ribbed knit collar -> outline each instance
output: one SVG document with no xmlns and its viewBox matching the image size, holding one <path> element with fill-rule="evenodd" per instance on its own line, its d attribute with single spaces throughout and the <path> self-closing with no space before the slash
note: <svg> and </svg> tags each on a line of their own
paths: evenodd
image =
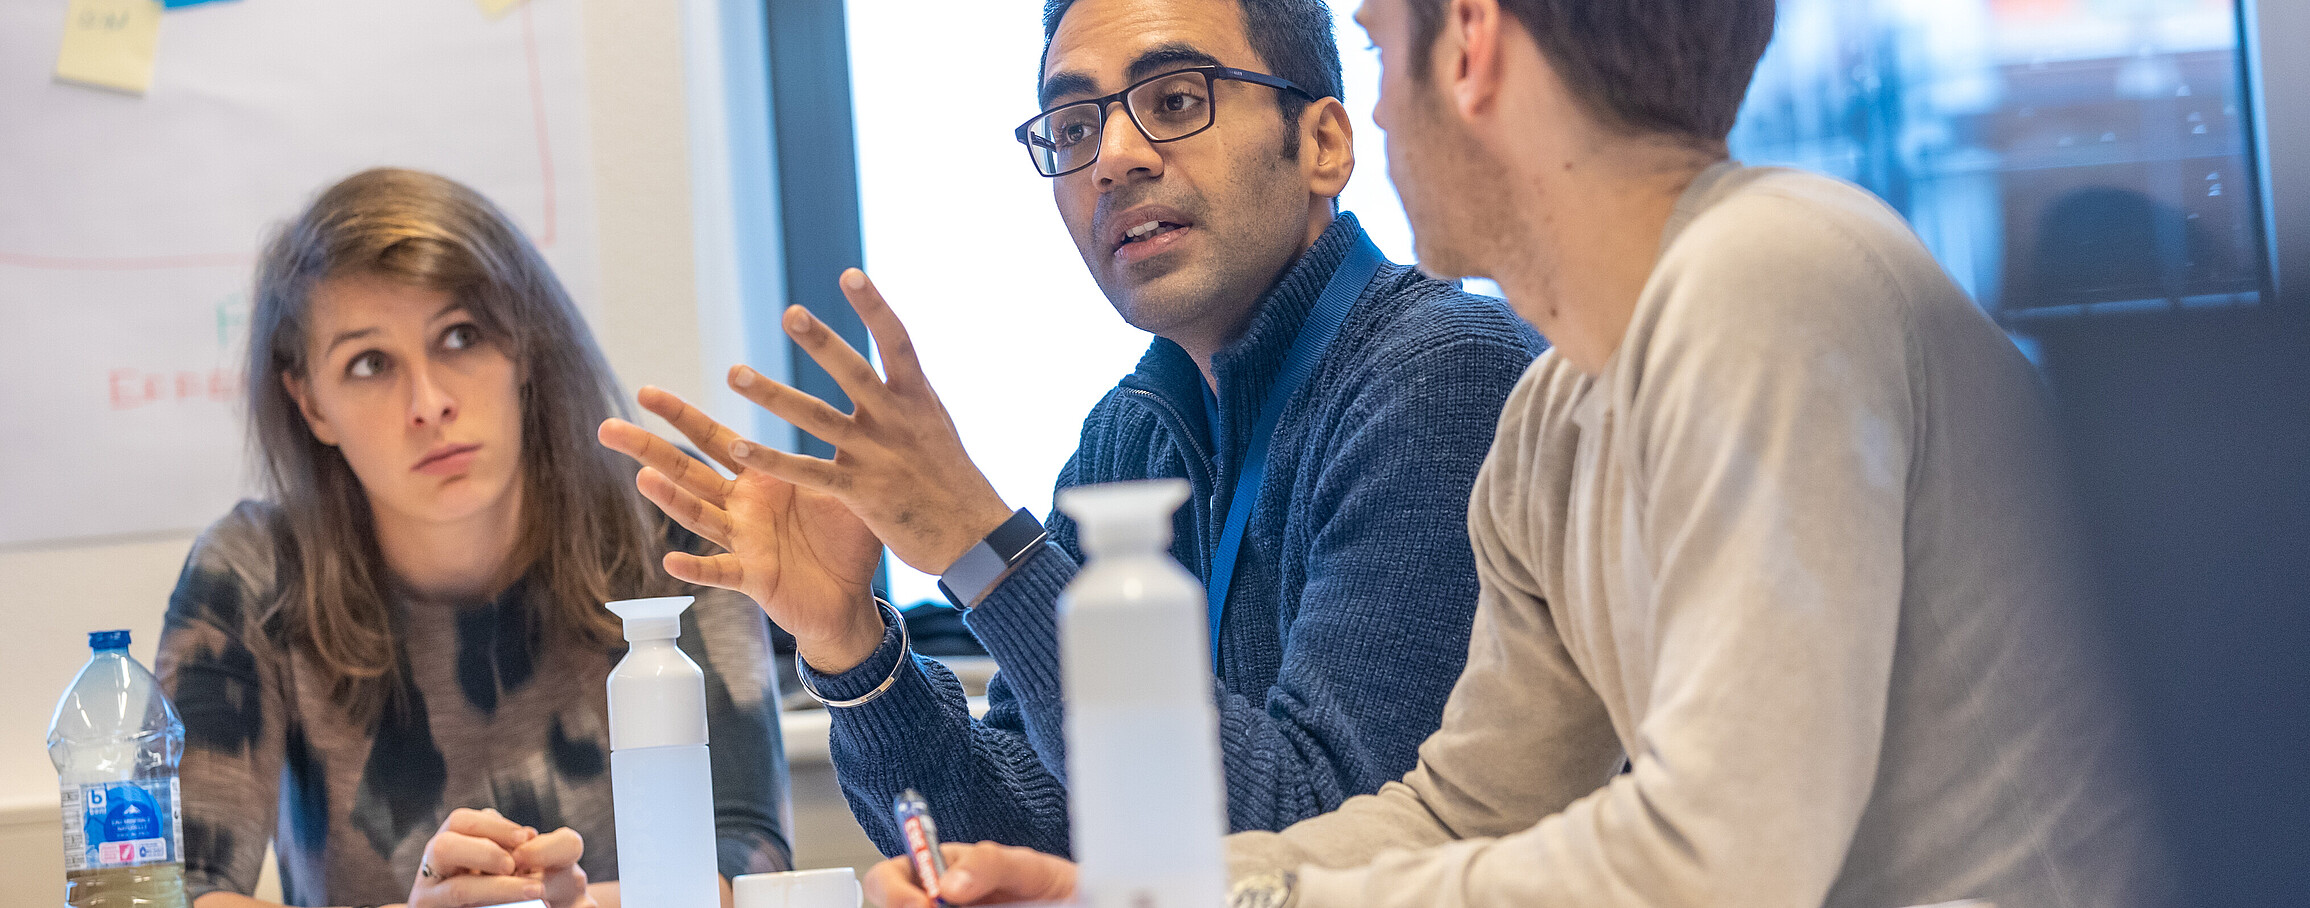
<svg viewBox="0 0 2310 908">
<path fill-rule="evenodd" d="M 1353 214 L 1342 211 L 1261 300 L 1244 336 L 1216 353 L 1213 364 L 1218 383 L 1216 424 L 1206 427 L 1221 463 L 1234 463 L 1248 444 L 1247 432 L 1256 420 L 1265 397 L 1302 326 L 1349 250 L 1366 239 Z M 1136 370 L 1150 388 L 1188 413 L 1204 412 L 1202 374 L 1184 350 L 1168 340 L 1158 337 Z"/>
</svg>

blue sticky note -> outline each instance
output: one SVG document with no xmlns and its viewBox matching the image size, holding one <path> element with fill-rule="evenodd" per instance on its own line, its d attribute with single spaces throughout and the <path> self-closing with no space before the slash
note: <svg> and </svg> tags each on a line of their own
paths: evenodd
<svg viewBox="0 0 2310 908">
<path fill-rule="evenodd" d="M 217 2 L 217 0 L 163 0 L 164 9 L 174 9 L 193 6 L 213 2 Z"/>
</svg>

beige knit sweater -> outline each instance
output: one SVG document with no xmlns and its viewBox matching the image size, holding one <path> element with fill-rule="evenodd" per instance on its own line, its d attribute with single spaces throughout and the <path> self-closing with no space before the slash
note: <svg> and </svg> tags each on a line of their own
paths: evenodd
<svg viewBox="0 0 2310 908">
<path fill-rule="evenodd" d="M 1552 351 L 1535 363 L 1510 398 L 1469 509 L 1482 591 L 1467 668 L 1416 768 L 1397 783 L 1278 833 L 1244 833 L 1228 841 L 1235 873 L 1300 866 L 1302 906 L 1905 906 L 1980 896 L 2007 908 L 2132 905 L 2156 880 L 2114 720 L 2093 667 L 2090 622 L 2073 576 L 2038 384 L 2012 345 L 1944 274 L 1895 213 L 1862 191 L 1815 174 L 1723 164 L 1703 174 L 1682 197 L 1626 336 L 1600 376 L 1583 375 Z"/>
</svg>

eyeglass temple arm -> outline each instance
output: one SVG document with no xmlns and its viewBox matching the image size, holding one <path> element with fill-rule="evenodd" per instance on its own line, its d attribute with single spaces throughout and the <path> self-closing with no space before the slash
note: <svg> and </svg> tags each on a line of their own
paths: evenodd
<svg viewBox="0 0 2310 908">
<path fill-rule="evenodd" d="M 1230 67 L 1211 67 L 1209 71 L 1230 79 L 1262 85 L 1273 89 L 1295 93 L 1311 101 L 1320 100 L 1319 96 L 1308 90 L 1283 78 L 1262 73 Z"/>
</svg>

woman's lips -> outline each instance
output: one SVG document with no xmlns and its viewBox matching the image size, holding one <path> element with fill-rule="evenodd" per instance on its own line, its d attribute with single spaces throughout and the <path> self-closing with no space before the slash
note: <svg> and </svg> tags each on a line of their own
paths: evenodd
<svg viewBox="0 0 2310 908">
<path fill-rule="evenodd" d="M 461 474 L 470 467 L 481 446 L 477 444 L 446 445 L 428 454 L 413 467 L 414 471 L 425 475 L 445 476 Z"/>
</svg>

